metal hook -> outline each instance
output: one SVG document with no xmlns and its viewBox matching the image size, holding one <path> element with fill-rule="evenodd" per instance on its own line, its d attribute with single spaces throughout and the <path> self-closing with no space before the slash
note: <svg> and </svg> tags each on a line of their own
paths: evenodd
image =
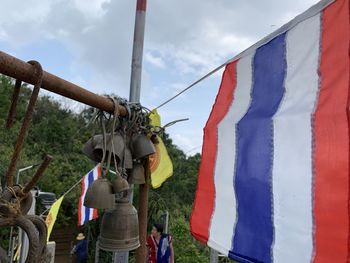
<svg viewBox="0 0 350 263">
<path fill-rule="evenodd" d="M 22 81 L 17 79 L 15 84 L 14 91 L 12 96 L 10 108 L 7 119 L 6 124 L 6 128 L 9 129 L 13 126 L 13 121 L 15 114 L 17 106 L 20 90 L 22 83 Z"/>
<path fill-rule="evenodd" d="M 36 71 L 36 76 L 37 80 L 32 93 L 22 125 L 17 140 L 10 164 L 6 174 L 6 180 L 7 186 L 13 186 L 13 179 L 16 169 L 16 165 L 20 155 L 27 133 L 34 109 L 35 104 L 38 97 L 39 91 L 41 87 L 42 81 L 43 71 L 41 66 L 39 62 L 35 61 L 30 61 L 27 63 L 32 64 Z"/>
</svg>

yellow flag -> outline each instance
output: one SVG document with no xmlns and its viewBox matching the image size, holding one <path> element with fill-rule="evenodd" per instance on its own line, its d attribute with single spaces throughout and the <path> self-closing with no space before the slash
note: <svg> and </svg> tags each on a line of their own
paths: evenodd
<svg viewBox="0 0 350 263">
<path fill-rule="evenodd" d="M 152 187 L 156 188 L 160 187 L 163 182 L 167 179 L 172 176 L 173 172 L 173 167 L 172 162 L 168 154 L 165 146 L 161 138 L 157 136 L 159 143 L 155 145 L 156 153 L 150 156 L 151 183 Z M 150 113 L 149 117 L 151 121 L 151 125 L 160 127 L 161 123 L 160 122 L 160 117 L 156 110 L 154 110 Z"/>
<path fill-rule="evenodd" d="M 48 230 L 47 239 L 47 243 L 49 240 L 49 238 L 56 220 L 58 212 L 64 197 L 64 195 L 57 200 L 55 202 L 51 207 L 48 215 L 45 222 L 47 226 Z"/>
</svg>

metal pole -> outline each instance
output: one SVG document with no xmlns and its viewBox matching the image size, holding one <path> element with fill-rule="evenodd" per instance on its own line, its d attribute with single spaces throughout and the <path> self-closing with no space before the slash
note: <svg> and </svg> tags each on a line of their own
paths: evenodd
<svg viewBox="0 0 350 263">
<path fill-rule="evenodd" d="M 134 36 L 133 49 L 131 71 L 130 89 L 129 98 L 129 102 L 140 102 L 141 83 L 142 73 L 142 64 L 143 50 L 144 38 L 145 26 L 146 8 L 147 0 L 137 0 L 136 12 L 135 19 Z M 148 204 L 147 206 L 148 198 L 148 186 L 140 185 L 140 198 L 138 215 L 139 219 L 139 227 L 140 243 L 141 245 L 139 249 L 137 249 L 136 256 L 136 262 L 144 263 L 146 260 L 146 254 L 144 253 L 142 248 L 146 248 L 146 239 L 142 237 L 142 236 L 145 231 L 147 236 L 147 214 Z M 128 263 L 129 253 L 127 252 L 118 252 L 113 254 L 113 262 L 118 263 Z M 133 198 L 133 193 L 131 190 L 130 201 L 131 203 Z M 145 207 L 141 207 L 141 204 L 146 205 Z M 130 187 L 133 189 L 133 186 Z"/>
<path fill-rule="evenodd" d="M 134 40 L 133 48 L 132 69 L 131 77 L 130 96 L 129 100 L 131 101 L 140 102 L 141 79 L 142 67 L 143 48 L 145 27 L 146 10 L 147 4 L 147 0 L 137 0 L 136 15 L 135 19 Z M 148 203 L 149 179 L 148 181 L 149 173 L 149 166 L 147 161 L 145 169 L 145 174 L 146 180 L 145 184 L 139 186 L 139 209 L 138 213 L 139 227 L 139 233 L 140 247 L 136 251 L 136 263 L 144 263 L 147 257 L 146 242 L 147 233 Z M 128 263 L 125 260 L 124 263 Z"/>
<path fill-rule="evenodd" d="M 136 251 L 136 262 L 139 263 L 143 263 L 146 261 L 147 257 L 147 249 L 146 245 L 147 235 L 147 228 L 148 206 L 148 197 L 149 185 L 150 171 L 149 162 L 148 159 L 145 165 L 145 178 L 146 180 L 145 184 L 139 186 L 139 208 L 138 212 L 139 228 L 139 234 L 140 246 Z"/>
<path fill-rule="evenodd" d="M 99 241 L 96 241 L 95 254 L 95 259 L 94 263 L 98 263 L 99 261 Z"/>
<path fill-rule="evenodd" d="M 55 93 L 63 96 L 97 108 L 109 112 L 114 112 L 114 104 L 111 100 L 107 98 L 93 93 L 85 89 L 65 80 L 58 77 L 43 70 L 42 88 Z M 11 77 L 17 79 L 21 80 L 30 84 L 35 84 L 36 80 L 35 67 L 30 64 L 23 61 L 5 53 L 0 51 L 0 73 Z M 119 114 L 123 116 L 127 115 L 127 111 L 124 106 L 119 106 Z"/>
<path fill-rule="evenodd" d="M 132 60 L 130 89 L 129 98 L 129 102 L 140 102 L 141 80 L 142 70 L 143 47 L 144 43 L 145 21 L 147 0 L 137 0 L 136 14 L 135 18 L 134 37 L 133 49 Z"/>
<path fill-rule="evenodd" d="M 218 252 L 216 250 L 212 249 L 210 249 L 210 263 L 218 263 Z"/>
<path fill-rule="evenodd" d="M 170 212 L 166 211 L 165 224 L 164 232 L 167 234 L 168 234 L 169 226 L 168 228 L 169 220 L 169 213 Z"/>
</svg>

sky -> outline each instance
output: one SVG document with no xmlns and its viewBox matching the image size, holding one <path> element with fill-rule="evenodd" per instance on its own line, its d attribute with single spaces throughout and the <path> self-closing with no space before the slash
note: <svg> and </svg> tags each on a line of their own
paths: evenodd
<svg viewBox="0 0 350 263">
<path fill-rule="evenodd" d="M 46 71 L 79 85 L 97 94 L 114 94 L 128 99 L 129 95 L 132 50 L 136 0 L 25 0 L 1 0 L 2 13 L 0 17 L 0 50 L 25 61 L 34 59 L 40 62 Z M 246 49 L 319 1 L 312 0 L 148 0 L 147 7 L 142 77 L 141 104 L 150 109 L 156 107 L 210 71 Z M 203 129 L 208 118 L 220 84 L 222 70 L 206 79 L 182 95 L 159 109 L 163 124 L 179 119 L 189 118 L 189 120 L 172 126 L 167 129 L 174 143 L 189 156 L 201 151 Z M 65 106 L 78 111 L 83 109 L 84 105 L 59 96 L 54 96 Z"/>
</svg>

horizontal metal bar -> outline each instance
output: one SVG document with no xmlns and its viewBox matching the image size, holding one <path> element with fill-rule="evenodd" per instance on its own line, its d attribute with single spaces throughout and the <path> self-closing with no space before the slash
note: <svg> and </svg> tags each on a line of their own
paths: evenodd
<svg viewBox="0 0 350 263">
<path fill-rule="evenodd" d="M 113 102 L 109 99 L 91 92 L 83 88 L 65 80 L 45 71 L 43 73 L 42 88 L 55 93 L 71 99 L 85 104 L 108 112 L 114 112 L 114 106 Z M 35 68 L 32 65 L 5 53 L 0 50 L 0 73 L 9 76 L 13 78 L 18 79 L 30 84 L 35 84 L 36 78 Z M 127 116 L 127 111 L 124 107 L 119 105 L 119 115 L 123 116 Z"/>
</svg>

